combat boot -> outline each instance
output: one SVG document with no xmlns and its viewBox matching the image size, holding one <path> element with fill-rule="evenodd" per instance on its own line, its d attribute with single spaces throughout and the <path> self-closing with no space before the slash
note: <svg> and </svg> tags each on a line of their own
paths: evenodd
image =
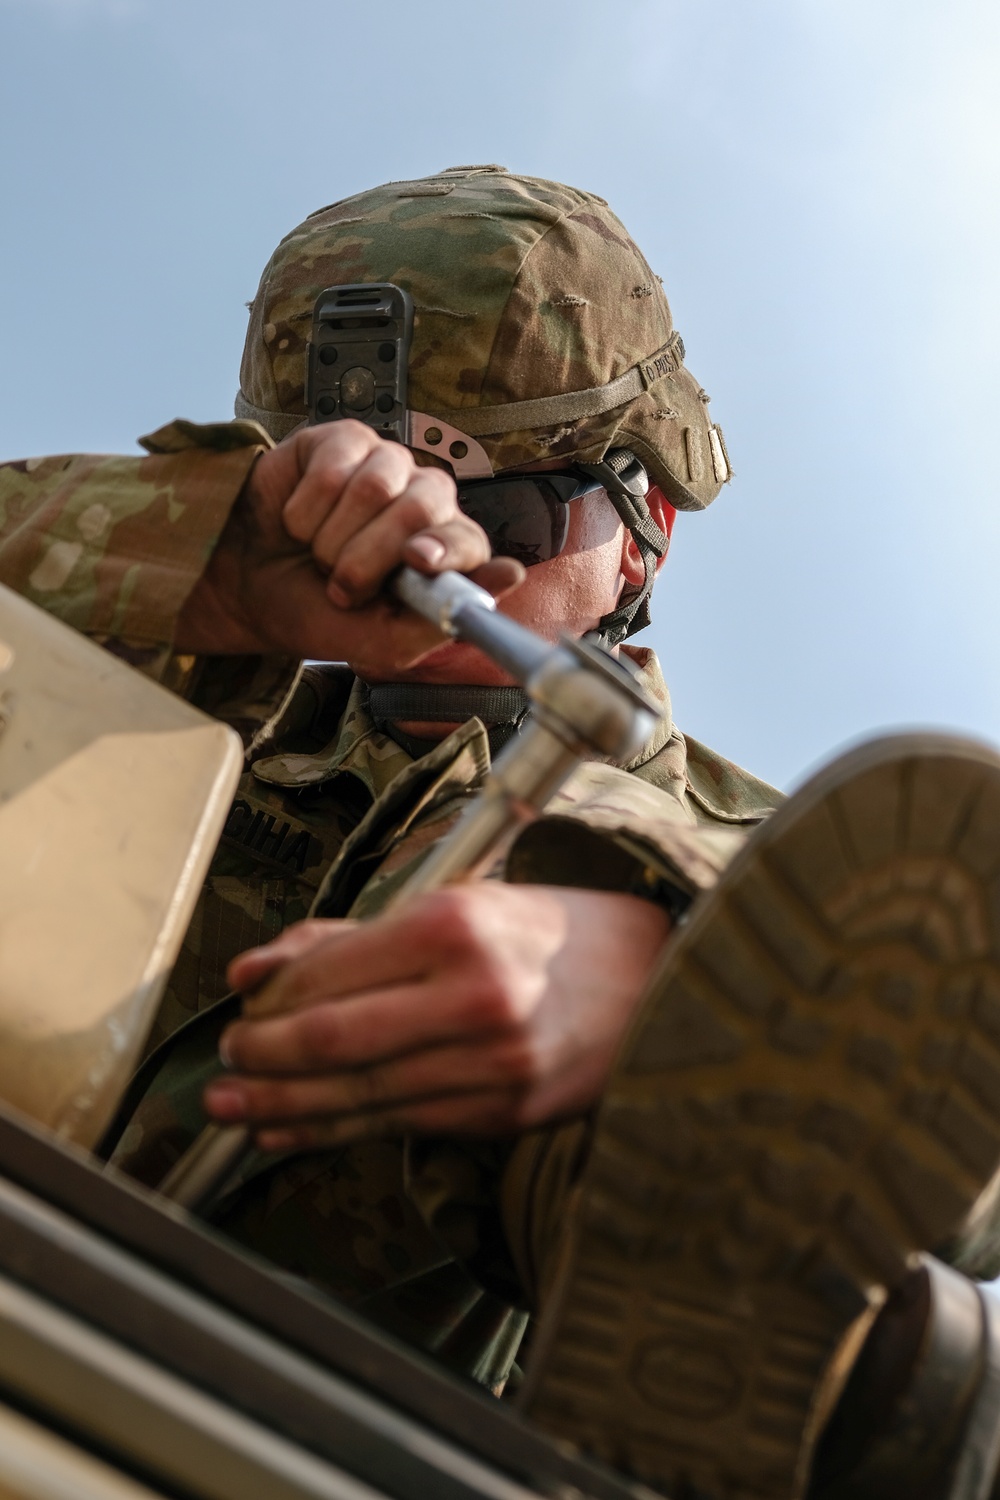
<svg viewBox="0 0 1000 1500">
<path fill-rule="evenodd" d="M 986 747 L 942 736 L 917 735 L 882 740 L 849 753 L 813 779 L 756 832 L 712 893 L 700 899 L 672 941 L 622 1050 L 601 1109 L 525 1386 L 524 1407 L 539 1424 L 679 1499 L 784 1500 L 806 1493 L 818 1438 L 834 1412 L 881 1307 L 904 1302 L 920 1257 L 991 1216 L 991 1184 L 1000 1161 L 1000 759 Z M 950 1417 L 959 1441 L 984 1357 L 978 1350 Z M 831 1484 L 846 1450 L 825 1454 Z"/>
<path fill-rule="evenodd" d="M 818 1445 L 808 1500 L 990 1500 L 998 1493 L 997 1472 L 1000 1447 L 1000 1299 L 992 1288 L 982 1287 L 930 1257 L 925 1257 L 890 1297 L 867 1338 L 844 1393 Z"/>
</svg>

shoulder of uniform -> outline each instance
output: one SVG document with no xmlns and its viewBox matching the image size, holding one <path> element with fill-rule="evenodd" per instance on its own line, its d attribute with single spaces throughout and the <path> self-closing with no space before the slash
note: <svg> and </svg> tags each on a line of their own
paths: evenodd
<svg viewBox="0 0 1000 1500">
<path fill-rule="evenodd" d="M 213 423 L 198 423 L 178 418 L 157 430 L 138 439 L 138 444 L 151 454 L 172 454 L 194 449 L 224 452 L 255 446 L 270 448 L 275 446 L 273 440 L 258 422 L 242 419 Z"/>
<path fill-rule="evenodd" d="M 690 736 L 684 735 L 686 750 L 686 790 L 695 805 L 696 812 L 710 819 L 730 823 L 754 823 L 764 820 L 784 799 L 784 794 Z"/>
</svg>

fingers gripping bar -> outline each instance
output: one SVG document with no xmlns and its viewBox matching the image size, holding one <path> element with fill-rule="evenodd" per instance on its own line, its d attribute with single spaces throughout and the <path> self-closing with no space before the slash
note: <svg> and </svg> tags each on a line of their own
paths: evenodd
<svg viewBox="0 0 1000 1500">
<path fill-rule="evenodd" d="M 430 577 L 405 567 L 393 578 L 393 591 L 402 602 L 437 626 L 443 635 L 475 645 L 525 688 L 533 708 L 527 725 L 499 756 L 484 786 L 448 834 L 384 910 L 394 909 L 417 895 L 475 875 L 496 861 L 520 826 L 538 815 L 583 759 L 629 760 L 641 750 L 661 716 L 661 708 L 644 693 L 630 670 L 596 645 L 565 639 L 555 646 L 497 611 L 495 599 L 463 575 L 449 571 Z M 212 1125 L 205 1128 L 160 1184 L 160 1193 L 192 1211 L 205 1204 L 230 1178 L 253 1141 L 246 1127 Z"/>
</svg>

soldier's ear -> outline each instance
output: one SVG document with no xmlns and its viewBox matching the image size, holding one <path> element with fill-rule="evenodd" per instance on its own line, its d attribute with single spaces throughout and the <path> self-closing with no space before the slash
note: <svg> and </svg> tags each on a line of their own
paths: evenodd
<svg viewBox="0 0 1000 1500">
<path fill-rule="evenodd" d="M 653 485 L 647 493 L 646 500 L 653 521 L 665 533 L 669 544 L 677 514 L 675 507 L 667 501 L 659 488 Z M 657 572 L 662 566 L 666 559 L 666 551 L 663 556 L 657 560 Z"/>
<path fill-rule="evenodd" d="M 652 520 L 670 540 L 677 512 L 656 486 L 652 486 L 645 497 Z M 628 586 L 639 587 L 644 580 L 645 572 L 641 555 L 632 535 L 626 530 L 624 535 L 621 570 Z M 656 567 L 657 573 L 665 561 L 667 553 L 657 560 Z"/>
</svg>

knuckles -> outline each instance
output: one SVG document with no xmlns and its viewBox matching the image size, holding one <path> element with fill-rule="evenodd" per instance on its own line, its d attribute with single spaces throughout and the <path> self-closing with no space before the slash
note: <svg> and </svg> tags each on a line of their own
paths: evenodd
<svg viewBox="0 0 1000 1500">
<path fill-rule="evenodd" d="M 417 494 L 428 496 L 438 509 L 442 509 L 450 513 L 459 514 L 456 484 L 452 477 L 441 470 L 417 467 L 414 462 L 413 473 L 410 486 L 411 491 Z"/>
<path fill-rule="evenodd" d="M 490 961 L 484 961 L 478 966 L 474 983 L 469 986 L 467 1006 L 467 1017 L 474 1030 L 489 1032 L 519 1031 L 525 1023 L 522 1007 L 507 977 Z"/>
<path fill-rule="evenodd" d="M 475 1032 L 502 1032 L 525 1029 L 528 1017 L 524 997 L 518 988 L 516 967 L 505 962 L 497 943 L 488 899 L 490 894 L 484 887 L 441 891 L 425 898 L 420 911 L 420 931 L 445 967 L 457 970 L 461 975 L 465 1024 Z"/>
<path fill-rule="evenodd" d="M 347 1109 L 364 1109 L 376 1107 L 386 1101 L 389 1096 L 389 1091 L 384 1073 L 377 1067 L 360 1070 L 345 1079 L 345 1095 L 343 1107 Z"/>
<path fill-rule="evenodd" d="M 439 960 L 480 964 L 488 961 L 490 956 L 489 939 L 485 917 L 477 891 L 461 888 L 439 890 L 423 898 L 420 907 L 417 932 Z"/>
<path fill-rule="evenodd" d="M 317 455 L 336 455 L 340 462 L 358 461 L 375 449 L 378 444 L 385 442 L 367 425 L 352 417 L 332 423 L 327 423 L 317 427 L 304 428 L 292 436 L 301 438 L 307 446 L 310 456 Z"/>
<path fill-rule="evenodd" d="M 425 529 L 442 519 L 442 505 L 439 497 L 429 493 L 420 491 L 403 495 L 395 506 L 395 518 L 400 524 L 406 533 L 415 533 Z"/>
<path fill-rule="evenodd" d="M 329 919 L 305 918 L 284 930 L 278 937 L 259 947 L 248 951 L 286 962 L 309 952 L 323 940 L 329 936 L 331 925 Z"/>
<path fill-rule="evenodd" d="M 373 582 L 369 569 L 363 557 L 357 556 L 352 553 L 346 557 L 342 556 L 337 560 L 333 573 L 334 581 L 351 597 L 360 596 L 371 589 Z M 329 562 L 335 561 L 331 556 Z"/>
<path fill-rule="evenodd" d="M 255 1080 L 247 1092 L 248 1109 L 251 1116 L 257 1119 L 275 1120 L 285 1118 L 294 1114 L 293 1096 L 287 1086 L 278 1083 Z"/>
<path fill-rule="evenodd" d="M 517 1089 L 516 1099 L 520 1099 L 525 1091 L 542 1081 L 544 1074 L 543 1061 L 538 1048 L 530 1035 L 518 1035 L 505 1045 L 497 1058 L 498 1070 L 504 1083 Z"/>
<path fill-rule="evenodd" d="M 296 1018 L 302 1052 L 310 1062 L 333 1063 L 339 1061 L 343 1050 L 343 1030 L 336 1006 L 331 1003 L 321 1003 L 304 1008 Z"/>
</svg>

